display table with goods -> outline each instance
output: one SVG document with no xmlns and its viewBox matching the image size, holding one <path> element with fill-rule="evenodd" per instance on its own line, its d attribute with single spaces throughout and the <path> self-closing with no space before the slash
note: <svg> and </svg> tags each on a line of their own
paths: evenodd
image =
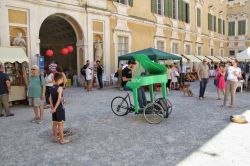
<svg viewBox="0 0 250 166">
<path fill-rule="evenodd" d="M 24 100 L 26 100 L 26 96 L 28 84 L 28 70 L 29 72 L 28 65 L 28 58 L 22 48 L 14 47 L 0 47 L 0 63 L 4 63 L 5 69 L 5 73 L 9 76 L 11 83 L 11 89 L 9 95 L 9 102 Z"/>
</svg>

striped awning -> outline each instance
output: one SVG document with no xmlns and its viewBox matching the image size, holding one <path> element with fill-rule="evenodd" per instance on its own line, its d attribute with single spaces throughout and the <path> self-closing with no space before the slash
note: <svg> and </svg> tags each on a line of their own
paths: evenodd
<svg viewBox="0 0 250 166">
<path fill-rule="evenodd" d="M 182 58 L 182 62 L 185 63 L 186 63 L 188 59 L 187 58 L 183 56 L 178 54 L 173 54 Z"/>
<path fill-rule="evenodd" d="M 191 62 L 201 62 L 201 60 L 195 56 L 193 55 L 181 55 L 190 61 Z"/>
<path fill-rule="evenodd" d="M 0 47 L 0 62 L 3 63 L 9 62 L 12 63 L 17 62 L 21 63 L 25 62 L 29 62 L 28 58 L 23 48 L 17 47 Z"/>
<path fill-rule="evenodd" d="M 199 58 L 202 62 L 205 58 L 208 62 L 212 62 L 210 59 L 205 56 L 203 56 L 200 55 L 196 57 Z"/>
<path fill-rule="evenodd" d="M 228 61 L 232 61 L 233 60 L 229 57 L 222 57 Z"/>
<path fill-rule="evenodd" d="M 219 59 L 223 62 L 227 62 L 228 60 L 223 57 L 219 56 L 217 56 L 215 57 Z"/>
<path fill-rule="evenodd" d="M 214 62 L 220 62 L 222 61 L 215 56 L 205 56 L 210 59 Z"/>
</svg>

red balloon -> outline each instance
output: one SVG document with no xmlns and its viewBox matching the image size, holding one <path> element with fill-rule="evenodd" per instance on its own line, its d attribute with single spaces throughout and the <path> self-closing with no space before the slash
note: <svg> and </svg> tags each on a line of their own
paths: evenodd
<svg viewBox="0 0 250 166">
<path fill-rule="evenodd" d="M 49 57 L 52 57 L 53 55 L 53 50 L 50 49 L 46 51 L 46 55 Z"/>
<path fill-rule="evenodd" d="M 61 51 L 61 54 L 65 56 L 68 55 L 69 52 L 67 48 L 63 48 Z"/>
<path fill-rule="evenodd" d="M 69 45 L 67 48 L 69 53 L 73 52 L 73 46 Z"/>
</svg>

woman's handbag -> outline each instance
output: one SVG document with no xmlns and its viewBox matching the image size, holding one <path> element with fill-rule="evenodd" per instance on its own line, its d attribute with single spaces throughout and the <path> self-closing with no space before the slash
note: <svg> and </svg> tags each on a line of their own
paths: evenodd
<svg viewBox="0 0 250 166">
<path fill-rule="evenodd" d="M 216 79 L 218 78 L 214 79 L 214 84 L 217 88 L 218 84 L 218 79 Z"/>
</svg>

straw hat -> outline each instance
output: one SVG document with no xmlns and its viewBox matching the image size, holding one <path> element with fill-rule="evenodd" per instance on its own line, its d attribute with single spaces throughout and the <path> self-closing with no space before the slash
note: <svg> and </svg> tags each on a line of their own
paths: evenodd
<svg viewBox="0 0 250 166">
<path fill-rule="evenodd" d="M 232 122 L 242 124 L 248 123 L 248 122 L 245 117 L 246 116 L 238 115 L 234 115 L 230 116 L 231 123 Z"/>
</svg>

